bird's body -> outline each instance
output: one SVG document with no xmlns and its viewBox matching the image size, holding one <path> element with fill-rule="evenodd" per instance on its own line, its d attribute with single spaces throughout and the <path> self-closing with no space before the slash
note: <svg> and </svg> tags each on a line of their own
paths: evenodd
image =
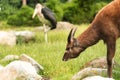
<svg viewBox="0 0 120 80">
<path fill-rule="evenodd" d="M 53 12 L 49 9 L 47 7 L 43 7 L 45 8 L 42 8 L 42 12 L 44 17 L 46 18 L 44 19 L 46 19 L 51 23 L 50 27 L 51 25 L 51 29 L 57 28 L 56 27 L 57 22 Z"/>
</svg>

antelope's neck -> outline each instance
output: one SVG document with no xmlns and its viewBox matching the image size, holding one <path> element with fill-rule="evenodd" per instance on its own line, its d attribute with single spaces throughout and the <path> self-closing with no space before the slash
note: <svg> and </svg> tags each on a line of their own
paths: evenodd
<svg viewBox="0 0 120 80">
<path fill-rule="evenodd" d="M 77 38 L 79 42 L 82 47 L 86 48 L 97 43 L 100 39 L 98 32 L 95 26 L 91 26 L 79 36 Z"/>
</svg>

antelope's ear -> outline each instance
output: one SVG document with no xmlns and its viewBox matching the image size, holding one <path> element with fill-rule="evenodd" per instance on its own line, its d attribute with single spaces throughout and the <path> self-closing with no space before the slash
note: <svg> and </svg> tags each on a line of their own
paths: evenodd
<svg viewBox="0 0 120 80">
<path fill-rule="evenodd" d="M 74 33 L 75 34 L 77 28 L 72 28 L 68 36 L 68 40 L 67 38 L 68 42 L 69 44 L 74 37 Z"/>
</svg>

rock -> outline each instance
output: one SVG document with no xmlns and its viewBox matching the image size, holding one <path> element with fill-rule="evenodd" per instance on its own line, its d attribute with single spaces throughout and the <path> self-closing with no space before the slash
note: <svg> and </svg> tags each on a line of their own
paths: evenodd
<svg viewBox="0 0 120 80">
<path fill-rule="evenodd" d="M 35 34 L 31 31 L 26 30 L 24 31 L 16 31 L 15 34 L 17 37 L 17 42 L 20 38 L 21 39 L 25 42 L 27 42 L 35 40 Z"/>
<path fill-rule="evenodd" d="M 35 27 L 34 31 L 36 32 L 37 31 L 44 31 L 44 30 L 43 26 L 39 26 L 41 27 Z"/>
<path fill-rule="evenodd" d="M 68 22 L 57 22 L 57 26 L 56 29 L 63 30 L 67 30 L 73 28 L 75 25 Z M 44 27 L 42 26 L 38 27 L 36 27 L 34 31 L 44 31 Z M 50 27 L 46 26 L 47 29 Z"/>
<path fill-rule="evenodd" d="M 98 68 L 102 68 L 107 69 L 107 62 L 106 57 L 98 57 L 100 58 L 96 58 L 86 63 L 82 68 L 82 69 L 87 67 Z M 113 62 L 113 65 L 117 65 L 117 62 L 116 64 L 114 60 Z"/>
<path fill-rule="evenodd" d="M 7 31 L 0 31 L 0 44 L 3 45 L 7 45 L 13 47 L 15 44 L 16 46 L 16 37 L 13 31 L 5 32 Z"/>
<path fill-rule="evenodd" d="M 72 80 L 79 80 L 85 78 L 83 77 L 94 76 L 98 75 L 103 76 L 107 76 L 107 62 L 106 57 L 99 57 L 101 58 L 97 58 L 92 60 L 88 62 L 81 68 L 79 72 L 72 77 Z M 113 65 L 116 66 L 120 67 L 118 63 L 116 63 L 113 59 Z M 96 78 L 95 80 L 97 80 Z M 113 70 L 113 72 L 114 72 L 114 71 Z M 94 80 L 94 79 L 93 78 L 93 80 Z"/>
<path fill-rule="evenodd" d="M 88 77 L 82 80 L 115 80 L 111 78 L 106 78 L 99 76 L 91 76 L 93 77 Z"/>
<path fill-rule="evenodd" d="M 9 55 L 5 56 L 2 60 L 3 61 L 10 61 L 19 59 L 19 56 L 15 55 Z"/>
<path fill-rule="evenodd" d="M 103 75 L 105 76 L 107 73 L 107 69 L 95 68 L 87 67 L 89 68 L 86 68 L 80 71 L 72 77 L 72 80 L 80 80 L 86 77 L 87 76 L 92 76 L 95 75 L 93 76 L 98 75 L 104 76 Z"/>
<path fill-rule="evenodd" d="M 72 24 L 68 22 L 57 22 L 57 29 L 60 29 L 58 30 L 62 29 L 65 30 L 63 29 L 67 30 L 65 29 L 70 29 L 74 27 L 75 25 Z"/>
<path fill-rule="evenodd" d="M 37 73 L 35 69 L 30 63 L 23 61 L 14 61 L 12 62 L 2 69 L 0 71 L 0 80 L 42 80 L 42 77 L 39 75 Z"/>
<path fill-rule="evenodd" d="M 1 64 L 0 66 L 0 70 L 4 68 Z"/>
<path fill-rule="evenodd" d="M 39 71 L 44 70 L 44 68 L 38 63 L 33 59 L 27 55 L 26 54 L 22 54 L 21 56 L 20 54 L 20 60 L 28 62 L 32 64 L 35 68 L 37 72 L 41 72 Z"/>
</svg>

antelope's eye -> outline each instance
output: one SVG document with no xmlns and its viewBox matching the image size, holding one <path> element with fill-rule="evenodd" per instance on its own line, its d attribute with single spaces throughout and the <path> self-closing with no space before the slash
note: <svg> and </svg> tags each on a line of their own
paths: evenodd
<svg viewBox="0 0 120 80">
<path fill-rule="evenodd" d="M 66 50 L 74 49 L 73 48 L 73 47 L 67 47 Z"/>
<path fill-rule="evenodd" d="M 77 45 L 78 44 L 74 43 L 74 47 L 77 47 Z"/>
<path fill-rule="evenodd" d="M 74 47 L 78 47 L 79 45 L 76 43 L 74 43 Z"/>
<path fill-rule="evenodd" d="M 71 48 L 66 48 L 66 50 L 69 50 Z"/>
</svg>

